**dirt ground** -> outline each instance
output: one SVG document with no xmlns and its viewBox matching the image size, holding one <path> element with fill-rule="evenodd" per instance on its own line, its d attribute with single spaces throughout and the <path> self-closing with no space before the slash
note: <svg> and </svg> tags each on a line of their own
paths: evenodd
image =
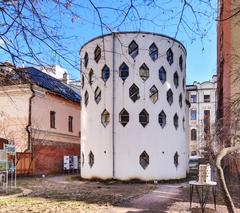
<svg viewBox="0 0 240 213">
<path fill-rule="evenodd" d="M 0 195 L 0 212 L 15 212 L 44 212 L 49 213 L 62 212 L 66 213 L 70 212 L 89 213 L 95 212 L 98 213 L 130 213 L 135 212 L 139 213 L 178 212 L 201 212 L 197 200 L 196 194 L 194 194 L 192 209 L 189 209 L 189 188 L 187 183 L 169 184 L 160 184 L 156 185 L 140 183 L 142 184 L 123 183 L 111 181 L 105 182 L 99 182 L 81 181 L 75 176 L 53 176 L 55 177 L 39 178 L 19 178 L 17 183 L 19 187 L 26 192 L 25 194 L 17 197 L 12 195 L 6 196 Z M 213 200 L 211 196 L 209 196 L 209 200 L 205 212 L 227 212 L 227 211 L 218 192 L 217 201 L 217 211 L 214 210 Z M 231 187 L 231 192 L 236 206 L 240 213 L 240 186 L 235 185 Z"/>
</svg>

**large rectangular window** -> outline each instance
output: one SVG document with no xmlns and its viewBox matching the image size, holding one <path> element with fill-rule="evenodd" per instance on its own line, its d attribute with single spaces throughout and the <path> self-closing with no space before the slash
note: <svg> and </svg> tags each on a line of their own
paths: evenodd
<svg viewBox="0 0 240 213">
<path fill-rule="evenodd" d="M 74 117 L 70 116 L 68 118 L 68 130 L 69 132 L 73 132 L 73 118 Z"/>
<path fill-rule="evenodd" d="M 50 111 L 50 128 L 56 128 L 55 125 L 55 120 L 56 112 L 54 111 Z"/>
<path fill-rule="evenodd" d="M 191 95 L 191 103 L 196 103 L 197 101 L 197 96 L 195 95 Z"/>
<path fill-rule="evenodd" d="M 210 95 L 204 95 L 204 102 L 210 102 Z"/>
<path fill-rule="evenodd" d="M 191 120 L 197 120 L 197 111 L 192 109 L 191 112 Z"/>
</svg>

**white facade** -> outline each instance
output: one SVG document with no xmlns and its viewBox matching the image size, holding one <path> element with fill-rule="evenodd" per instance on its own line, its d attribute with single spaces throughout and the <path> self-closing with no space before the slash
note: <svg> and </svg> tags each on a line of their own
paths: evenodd
<svg viewBox="0 0 240 213">
<path fill-rule="evenodd" d="M 126 180 L 135 178 L 144 180 L 177 179 L 184 178 L 186 175 L 188 160 L 188 149 L 187 130 L 188 108 L 185 102 L 185 62 L 186 52 L 182 44 L 175 40 L 166 36 L 157 34 L 133 32 L 126 33 L 115 33 L 96 38 L 90 41 L 83 46 L 80 53 L 81 61 L 82 89 L 81 93 L 82 97 L 81 126 L 81 175 L 85 178 L 91 178 L 96 177 L 104 179 L 111 178 Z M 134 83 L 139 89 L 139 94 L 135 103 L 129 96 L 129 89 Z M 145 127 L 139 122 L 139 114 L 144 108 L 149 115 L 148 122 Z M 123 62 L 128 66 L 129 72 L 125 80 L 121 79 L 119 70 Z M 129 114 L 129 120 L 125 126 L 120 123 L 121 118 L 119 114 L 124 108 Z M 149 69 L 149 77 L 141 78 L 139 74 L 139 68 L 145 63 Z M 155 85 L 158 91 L 158 99 L 153 102 L 150 98 L 150 88 Z M 104 126 L 101 120 L 101 115 L 105 109 L 110 113 L 109 122 Z M 163 110 L 166 116 L 166 125 L 162 128 L 159 123 L 159 113 Z M 102 70 L 105 65 L 109 66 L 110 74 L 108 79 L 104 81 L 102 75 Z M 159 69 L 163 66 L 166 72 L 166 81 L 162 83 L 159 78 Z M 173 102 L 171 106 L 167 100 L 167 92 L 170 88 L 173 93 Z M 152 59 L 149 54 L 149 47 L 154 43 L 156 48 Z M 101 99 L 96 98 L 98 103 L 96 103 L 95 96 L 99 90 L 96 91 L 97 86 L 101 92 Z M 182 106 L 180 106 L 179 99 L 180 93 L 182 96 Z M 177 73 L 177 78 L 174 85 L 174 73 Z M 174 126 L 174 114 L 178 119 Z M 139 46 L 131 46 L 133 41 Z M 101 51 L 99 60 L 99 47 Z M 132 56 L 129 54 L 133 49 Z M 169 56 L 167 61 L 167 51 Z M 169 62 L 173 58 L 173 63 Z M 107 117 L 104 121 L 109 121 Z"/>
<path fill-rule="evenodd" d="M 190 146 L 189 150 L 191 155 L 197 155 L 201 156 L 204 152 L 204 148 L 206 144 L 206 141 L 210 139 L 209 137 L 213 134 L 214 130 L 214 126 L 216 117 L 216 95 L 217 81 L 216 76 L 213 76 L 212 80 L 200 83 L 198 82 L 194 82 L 193 85 L 187 85 L 187 91 L 189 100 L 191 104 L 189 111 L 189 136 Z"/>
<path fill-rule="evenodd" d="M 55 65 L 49 66 L 45 65 L 47 66 L 37 66 L 37 70 L 38 69 L 45 73 L 49 75 L 66 83 L 70 82 L 69 81 L 69 78 L 68 71 L 60 66 L 59 65 Z"/>
</svg>

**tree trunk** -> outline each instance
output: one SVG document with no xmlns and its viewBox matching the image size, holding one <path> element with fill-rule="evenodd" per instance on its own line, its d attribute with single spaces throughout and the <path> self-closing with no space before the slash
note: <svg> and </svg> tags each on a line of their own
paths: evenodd
<svg viewBox="0 0 240 213">
<path fill-rule="evenodd" d="M 240 145 L 238 144 L 232 147 L 223 148 L 218 154 L 216 158 L 216 165 L 218 173 L 220 184 L 221 189 L 225 204 L 226 204 L 227 208 L 229 213 L 235 213 L 235 207 L 230 194 L 227 187 L 225 179 L 223 170 L 221 166 L 221 162 L 224 157 L 229 154 L 236 151 L 240 150 Z"/>
</svg>

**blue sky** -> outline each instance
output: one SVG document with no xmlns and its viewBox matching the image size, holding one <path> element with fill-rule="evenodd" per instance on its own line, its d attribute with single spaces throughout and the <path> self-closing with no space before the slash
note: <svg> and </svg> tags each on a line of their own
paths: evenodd
<svg viewBox="0 0 240 213">
<path fill-rule="evenodd" d="M 185 45 L 187 52 L 187 83 L 189 84 L 195 81 L 205 81 L 211 79 L 212 75 L 216 73 L 216 20 L 215 22 L 217 1 L 214 0 L 207 4 L 197 0 L 188 0 L 189 5 L 185 5 L 183 14 L 181 13 L 183 6 L 183 0 L 155 0 L 156 4 L 153 4 L 152 0 L 132 0 L 133 4 L 129 12 L 130 0 L 85 0 L 83 1 L 73 0 L 70 6 L 71 13 L 64 8 L 60 10 L 53 4 L 43 1 L 41 5 L 45 13 L 49 15 L 48 24 L 55 27 L 60 35 L 66 38 L 61 40 L 69 52 L 68 57 L 72 60 L 74 64 L 79 65 L 79 51 L 82 45 L 89 40 L 102 34 L 98 13 L 91 3 L 92 2 L 98 8 L 101 18 L 105 25 L 103 28 L 103 33 L 109 33 L 109 31 L 146 31 L 159 33 L 174 37 Z M 75 69 L 65 62 L 58 56 L 47 49 L 43 48 L 41 56 L 44 61 L 49 64 L 59 64 L 68 69 L 73 80 L 79 78 L 79 71 Z M 124 16 L 128 11 L 128 15 L 125 20 Z M 181 24 L 179 26 L 179 20 L 181 20 Z"/>
</svg>

